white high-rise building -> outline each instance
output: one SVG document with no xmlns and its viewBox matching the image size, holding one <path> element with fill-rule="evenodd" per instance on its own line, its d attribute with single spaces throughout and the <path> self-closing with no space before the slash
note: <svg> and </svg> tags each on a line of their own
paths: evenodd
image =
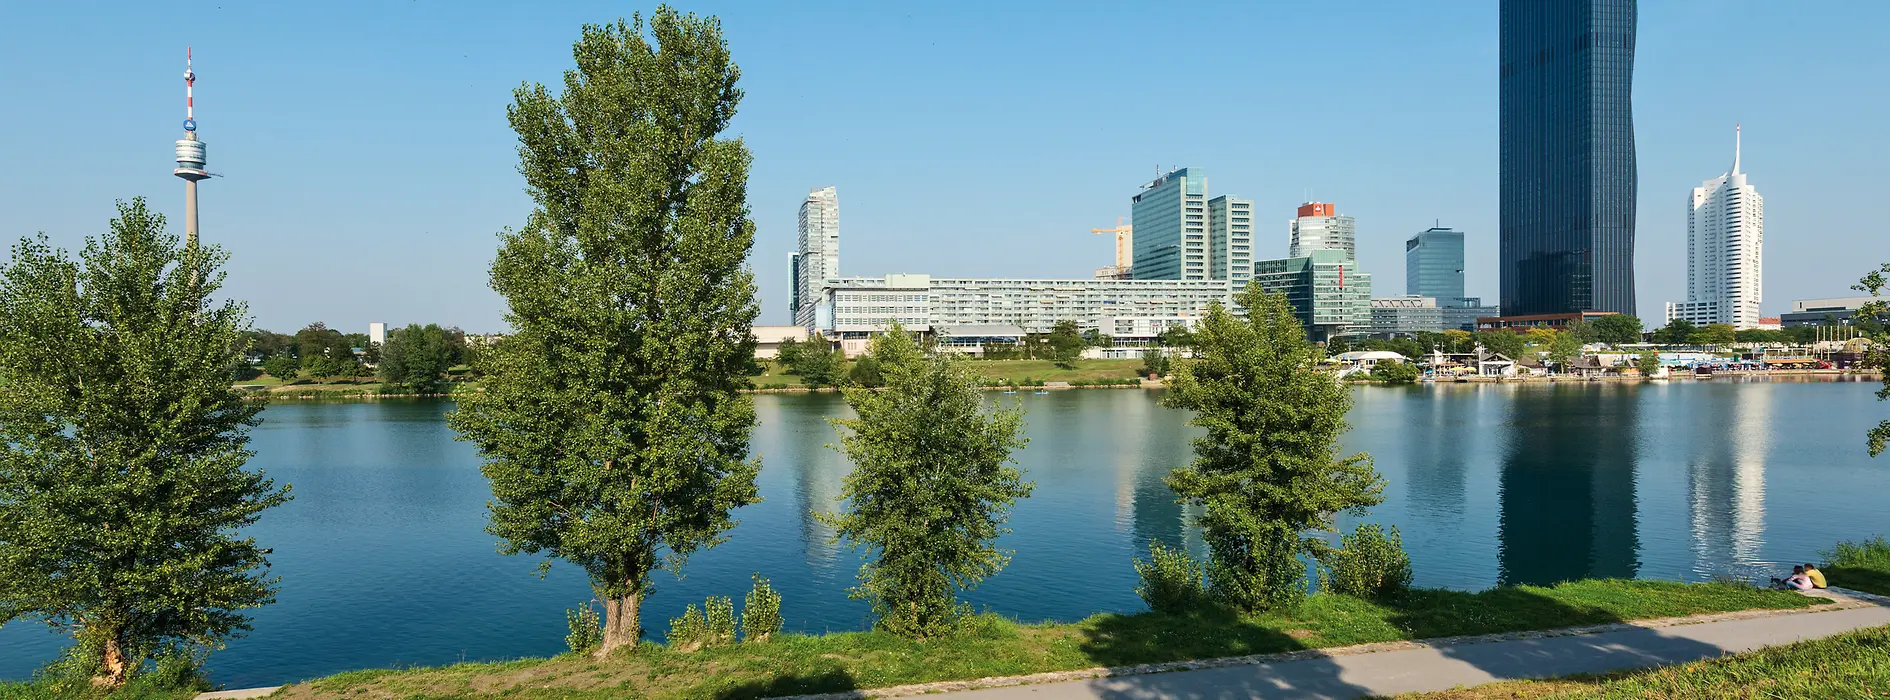
<svg viewBox="0 0 1890 700">
<path fill-rule="evenodd" d="M 816 316 L 824 297 L 823 290 L 831 282 L 839 278 L 839 214 L 836 187 L 829 186 L 811 191 L 799 209 L 797 250 L 792 256 L 793 286 L 791 304 L 795 325 L 811 328 L 824 325 Z"/>
<path fill-rule="evenodd" d="M 1287 258 L 1309 257 L 1314 250 L 1341 250 L 1345 252 L 1347 261 L 1356 260 L 1355 223 L 1353 217 L 1337 215 L 1335 203 L 1309 202 L 1298 207 L 1296 218 L 1290 222 L 1290 240 Z"/>
<path fill-rule="evenodd" d="M 1735 157 L 1730 171 L 1693 189 L 1688 204 L 1688 301 L 1666 303 L 1666 320 L 1683 319 L 1696 325 L 1727 324 L 1743 330 L 1759 327 L 1762 282 L 1763 200 L 1740 167 L 1740 133 L 1735 127 Z"/>
</svg>

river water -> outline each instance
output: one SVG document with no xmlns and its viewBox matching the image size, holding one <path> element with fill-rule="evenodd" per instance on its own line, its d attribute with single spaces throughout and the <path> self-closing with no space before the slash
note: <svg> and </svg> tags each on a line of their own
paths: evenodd
<svg viewBox="0 0 1890 700">
<path fill-rule="evenodd" d="M 1873 398 L 1874 382 L 1717 381 L 1680 383 L 1482 384 L 1356 388 L 1347 448 L 1369 452 L 1387 482 L 1385 502 L 1360 519 L 1400 526 L 1420 585 L 1466 589 L 1597 576 L 1698 580 L 1718 574 L 1759 576 L 1810 558 L 1836 540 L 1890 532 L 1883 488 L 1890 480 L 1890 456 L 1873 462 L 1864 452 L 1863 433 L 1890 410 Z M 255 631 L 210 657 L 212 679 L 229 687 L 278 684 L 353 669 L 549 655 L 562 651 L 566 610 L 590 597 L 575 569 L 556 565 L 540 580 L 532 558 L 500 556 L 484 527 L 489 493 L 474 452 L 443 424 L 448 402 L 284 403 L 269 408 L 254 435 L 255 466 L 294 486 L 295 501 L 268 513 L 250 532 L 268 547 L 282 586 L 277 604 L 254 612 Z M 1159 407 L 1159 391 L 1080 390 L 1004 397 L 1026 406 L 1030 444 L 1017 457 L 1037 491 L 1016 507 L 1003 546 L 1015 551 L 1010 567 L 966 596 L 976 606 L 1027 620 L 1075 620 L 1100 611 L 1140 611 L 1130 560 L 1153 538 L 1200 546 L 1161 476 L 1190 457 L 1186 414 Z M 693 557 L 682 580 L 662 573 L 644 623 L 657 633 L 685 604 L 713 594 L 741 598 L 754 571 L 774 580 L 790 631 L 855 630 L 869 625 L 867 606 L 845 596 L 861 560 L 807 513 L 832 507 L 848 464 L 825 444 L 837 441 L 825 417 L 847 414 L 838 395 L 757 395 L 760 422 L 752 442 L 762 460 L 762 503 L 744 509 L 726 544 Z M 23 678 L 57 653 L 65 639 L 22 621 L 0 629 L 0 678 Z"/>
</svg>

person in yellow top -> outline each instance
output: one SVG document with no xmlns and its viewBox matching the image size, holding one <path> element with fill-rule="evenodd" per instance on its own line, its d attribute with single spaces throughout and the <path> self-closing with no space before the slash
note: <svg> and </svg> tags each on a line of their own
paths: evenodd
<svg viewBox="0 0 1890 700">
<path fill-rule="evenodd" d="M 1804 564 L 1804 573 L 1810 580 L 1813 587 L 1817 589 L 1823 589 L 1827 588 L 1827 582 L 1824 575 L 1811 563 Z"/>
</svg>

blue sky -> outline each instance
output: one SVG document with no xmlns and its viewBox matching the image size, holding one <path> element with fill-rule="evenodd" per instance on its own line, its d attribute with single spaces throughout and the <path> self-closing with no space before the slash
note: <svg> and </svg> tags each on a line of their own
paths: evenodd
<svg viewBox="0 0 1890 700">
<path fill-rule="evenodd" d="M 1436 221 L 1470 232 L 1469 291 L 1495 301 L 1497 200 L 1497 2 L 1354 2 L 1122 3 L 683 3 L 722 17 L 747 96 L 732 127 L 756 156 L 748 195 L 759 232 L 754 256 L 765 324 L 786 321 L 786 271 L 798 204 L 810 188 L 834 184 L 842 195 L 842 273 L 1084 277 L 1111 258 L 1112 243 L 1087 231 L 1112 224 L 1158 167 L 1205 168 L 1211 193 L 1253 198 L 1260 215 L 1259 254 L 1284 255 L 1287 219 L 1307 192 L 1357 218 L 1361 262 L 1380 297 L 1403 293 L 1402 240 Z M 71 248 L 106 226 L 113 199 L 145 195 L 181 229 L 182 183 L 168 173 L 183 111 L 182 47 L 196 46 L 200 130 L 219 178 L 203 184 L 203 236 L 231 250 L 229 293 L 248 301 L 260 327 L 289 331 L 316 320 L 357 331 L 370 321 L 443 323 L 477 331 L 502 330 L 503 301 L 485 286 L 497 230 L 523 222 L 532 204 L 523 193 L 503 109 L 520 81 L 557 82 L 581 23 L 607 21 L 645 6 L 621 3 L 377 2 L 14 4 L 0 27 L 0 57 L 9 68 L 7 165 L 0 173 L 0 237 L 12 240 L 41 230 Z M 1792 299 L 1841 295 L 1864 270 L 1890 259 L 1890 208 L 1878 182 L 1890 158 L 1890 54 L 1883 51 L 1890 3 L 1669 0 L 1642 3 L 1634 93 L 1640 168 L 1638 272 L 1641 315 L 1657 319 L 1661 302 L 1684 297 L 1686 193 L 1730 166 L 1733 123 L 1745 124 L 1744 166 L 1767 201 L 1765 312 L 1786 310 Z"/>
</svg>

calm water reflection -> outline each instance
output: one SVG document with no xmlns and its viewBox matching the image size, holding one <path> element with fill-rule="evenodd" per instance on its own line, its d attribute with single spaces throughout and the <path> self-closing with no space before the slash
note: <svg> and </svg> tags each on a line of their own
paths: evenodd
<svg viewBox="0 0 1890 700">
<path fill-rule="evenodd" d="M 1811 556 L 1837 539 L 1890 531 L 1879 493 L 1886 466 L 1863 456 L 1862 433 L 1886 412 L 1865 382 L 1665 384 L 1458 385 L 1357 389 L 1348 448 L 1370 452 L 1387 480 L 1386 501 L 1361 519 L 1401 526 L 1421 585 L 1469 589 L 1591 576 L 1623 576 L 1697 580 L 1716 574 L 1758 575 Z M 269 409 L 255 439 L 256 465 L 295 487 L 296 501 L 269 514 L 252 532 L 269 547 L 283 584 L 279 603 L 256 613 L 256 632 L 212 657 L 214 677 L 234 687 L 277 683 L 356 668 L 551 654 L 562 647 L 563 610 L 589 597 L 582 577 L 566 566 L 537 579 L 532 559 L 498 556 L 483 529 L 488 491 L 470 447 L 454 441 L 442 421 L 446 403 L 286 404 Z M 1101 610 L 1139 610 L 1130 559 L 1152 539 L 1201 549 L 1162 476 L 1189 456 L 1187 416 L 1161 408 L 1154 392 L 1096 390 L 1017 396 L 1027 406 L 1031 443 L 1019 457 L 1038 491 L 1016 509 L 1004 545 L 1016 551 L 1010 568 L 969 595 L 974 605 L 1026 619 L 1076 619 Z M 744 510 L 727 544 L 693 558 L 683 579 L 662 576 L 644 622 L 658 630 L 688 602 L 710 594 L 739 596 L 756 570 L 775 580 L 791 630 L 858 629 L 867 623 L 867 606 L 845 596 L 861 561 L 808 513 L 832 507 L 846 469 L 825 419 L 846 411 L 835 395 L 763 395 L 754 446 L 763 459 L 762 503 Z M 20 678 L 55 653 L 62 639 L 17 623 L 0 631 L 0 677 Z"/>
</svg>

